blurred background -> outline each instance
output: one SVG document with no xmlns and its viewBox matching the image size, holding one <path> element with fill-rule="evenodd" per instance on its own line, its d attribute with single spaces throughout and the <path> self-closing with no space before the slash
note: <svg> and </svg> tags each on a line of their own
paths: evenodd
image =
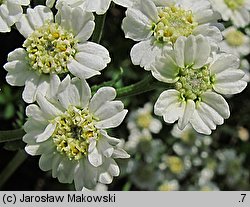
<svg viewBox="0 0 250 207">
<path fill-rule="evenodd" d="M 249 137 L 250 123 L 250 90 L 249 86 L 241 93 L 227 98 L 231 112 L 231 116 L 222 126 L 218 126 L 211 136 L 201 135 L 188 128 L 183 132 L 179 132 L 174 125 L 168 125 L 159 117 L 154 116 L 152 108 L 157 98 L 164 88 L 162 88 L 133 97 L 128 97 L 121 99 L 130 112 L 122 125 L 109 132 L 111 136 L 122 138 L 122 144 L 132 157 L 127 160 L 117 160 L 121 170 L 121 175 L 115 178 L 112 184 L 107 186 L 98 185 L 96 190 L 161 190 L 165 191 L 176 190 L 250 190 L 250 141 Z M 44 172 L 39 169 L 38 162 L 39 158 L 26 155 L 23 150 L 25 144 L 21 140 L 13 142 L 0 143 L 0 190 L 74 190 L 74 186 L 60 183 L 51 176 L 50 172 Z M 137 66 L 132 65 L 129 54 L 131 47 L 136 43 L 131 40 L 124 38 L 124 34 L 121 28 L 121 22 L 125 15 L 125 8 L 113 5 L 107 14 L 103 35 L 101 42 L 110 52 L 112 61 L 100 76 L 91 78 L 88 82 L 92 86 L 115 79 L 114 86 L 119 87 L 128 85 L 139 81 L 150 73 Z M 3 67 L 7 60 L 8 53 L 17 48 L 22 46 L 24 39 L 14 27 L 10 33 L 0 33 L 0 40 L 1 44 L 0 51 L 0 62 L 1 66 L 0 75 L 0 130 L 20 129 L 26 120 L 25 111 L 26 105 L 21 99 L 22 87 L 13 87 L 7 84 L 5 80 L 6 72 Z M 33 1 L 33 5 L 45 1 Z M 249 55 L 244 58 L 250 62 Z"/>
</svg>

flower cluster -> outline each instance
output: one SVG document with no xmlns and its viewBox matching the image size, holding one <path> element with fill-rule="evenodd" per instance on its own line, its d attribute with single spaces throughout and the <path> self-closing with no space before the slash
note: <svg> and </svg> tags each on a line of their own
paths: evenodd
<svg viewBox="0 0 250 207">
<path fill-rule="evenodd" d="M 135 65 L 139 65 L 147 70 L 154 61 L 156 57 L 162 54 L 163 49 L 171 49 L 178 38 L 183 36 L 187 37 L 190 35 L 197 35 L 201 34 L 208 38 L 209 42 L 214 45 L 215 44 L 222 40 L 222 35 L 219 29 L 220 25 L 214 23 L 219 19 L 219 15 L 213 11 L 210 3 L 208 0 L 196 1 L 191 1 L 179 0 L 175 2 L 171 1 L 166 1 L 138 0 L 131 8 L 130 6 L 126 12 L 126 16 L 123 21 L 122 27 L 125 33 L 125 36 L 139 42 L 135 45 L 133 47 L 131 51 L 131 57 L 132 61 Z"/>
<path fill-rule="evenodd" d="M 28 9 L 27 11 L 16 24 L 18 30 L 26 39 L 22 46 L 25 48 L 19 48 L 10 53 L 8 57 L 8 62 L 4 67 L 8 72 L 6 79 L 9 84 L 16 86 L 21 86 L 25 85 L 23 96 L 24 101 L 31 103 L 36 100 L 36 95 L 38 91 L 45 94 L 49 84 L 49 79 L 52 74 L 71 74 L 77 77 L 84 79 L 100 74 L 99 71 L 104 69 L 110 61 L 109 53 L 106 48 L 98 44 L 88 41 L 93 32 L 95 24 L 93 14 L 86 12 L 79 8 L 72 9 L 65 4 L 58 12 L 55 19 L 51 10 L 44 6 L 37 6 L 33 9 Z M 81 24 L 76 23 L 81 21 Z"/>
<path fill-rule="evenodd" d="M 224 33 L 220 33 L 221 26 L 217 21 L 220 17 L 218 12 L 214 11 L 210 2 L 206 0 L 200 1 L 191 1 L 161 2 L 148 0 L 146 1 L 139 1 L 127 10 L 125 18 L 122 25 L 126 36 L 127 37 L 139 42 L 131 48 L 131 59 L 134 64 L 142 66 L 145 70 L 149 70 L 156 79 L 162 82 L 173 84 L 173 89 L 166 90 L 159 97 L 155 104 L 154 109 L 155 114 L 163 117 L 165 122 L 170 123 L 178 122 L 178 126 L 182 131 L 189 123 L 198 132 L 205 134 L 209 134 L 219 125 L 223 124 L 224 120 L 228 118 L 230 114 L 228 104 L 220 94 L 227 95 L 239 93 L 245 88 L 247 84 L 244 71 L 238 69 L 240 65 L 239 57 L 239 53 L 245 55 L 249 53 L 247 44 L 249 41 L 247 37 L 239 31 L 228 28 Z M 233 50 L 228 51 L 226 44 L 232 46 Z M 238 57 L 229 53 L 237 53 Z M 222 35 L 226 38 L 222 42 Z M 230 1 L 230 5 L 235 3 Z"/>
<path fill-rule="evenodd" d="M 235 26 L 239 27 L 243 27 L 247 26 L 250 22 L 250 13 L 249 15 L 250 7 L 250 2 L 246 0 L 210 0 L 215 10 L 219 12 L 221 15 L 223 20 L 226 21 L 231 20 Z"/>
<path fill-rule="evenodd" d="M 106 184 L 110 184 L 117 175 L 128 176 L 130 182 L 126 185 L 136 189 L 149 190 L 217 190 L 221 187 L 214 182 L 215 176 L 224 176 L 226 186 L 244 185 L 240 183 L 240 176 L 248 178 L 249 172 L 237 173 L 246 158 L 232 150 L 221 149 L 209 157 L 213 147 L 212 132 L 230 116 L 230 106 L 225 99 L 242 92 L 250 80 L 248 59 L 250 52 L 250 33 L 246 26 L 250 24 L 250 3 L 246 0 L 91 0 L 46 0 L 42 6 L 38 1 L 22 0 L 0 0 L 0 33 L 12 32 L 12 27 L 24 37 L 19 47 L 8 54 L 7 61 L 3 66 L 7 83 L 12 86 L 24 86 L 21 97 L 27 105 L 26 110 L 27 121 L 18 125 L 26 132 L 22 139 L 26 144 L 25 151 L 31 155 L 40 155 L 39 166 L 43 171 L 51 171 L 53 178 L 57 178 L 62 183 L 74 183 L 76 190 L 98 189 L 98 185 L 107 190 Z M 102 40 L 102 34 L 112 33 L 120 26 L 124 34 L 118 42 L 124 41 L 124 45 L 111 41 Z M 238 124 L 238 135 L 243 141 L 249 139 L 243 124 Z M 109 15 L 116 16 L 119 9 L 126 10 L 124 19 L 119 21 Z M 116 57 L 126 55 L 124 46 L 130 45 L 130 60 Z M 122 123 L 128 111 L 123 108 L 131 108 L 127 121 L 127 129 Z M 147 98 L 143 99 L 129 97 L 148 92 Z M 139 82 L 126 86 L 130 78 Z M 132 41 L 125 42 L 123 36 L 136 42 L 132 47 Z M 187 178 L 194 170 L 195 174 L 189 182 Z M 105 24 L 105 18 L 112 19 L 113 23 Z M 165 124 L 176 124 L 170 133 L 170 126 Z M 125 135 L 124 139 L 113 138 L 117 135 L 121 137 Z M 234 178 L 228 180 L 226 172 Z M 131 159 L 121 161 L 120 158 L 129 158 L 131 154 Z M 116 72 L 120 65 L 120 72 Z M 157 119 L 154 115 L 162 117 Z M 119 126 L 119 131 L 114 130 Z M 0 93 L 0 105 L 2 101 Z"/>
<path fill-rule="evenodd" d="M 129 156 L 126 152 L 117 146 L 120 141 L 108 135 L 105 129 L 116 127 L 122 122 L 127 112 L 120 101 L 113 101 L 116 95 L 115 89 L 108 87 L 104 87 L 99 89 L 92 98 L 90 89 L 86 81 L 76 78 L 72 79 L 68 76 L 61 82 L 58 76 L 54 75 L 51 80 L 49 92 L 46 97 L 39 93 L 37 95 L 37 101 L 38 105 L 34 104 L 29 105 L 26 110 L 28 119 L 24 126 L 26 133 L 22 140 L 27 143 L 25 150 L 32 155 L 41 155 L 39 162 L 40 168 L 45 171 L 52 170 L 52 176 L 57 177 L 60 182 L 65 183 L 70 183 L 74 180 L 76 190 L 81 190 L 84 188 L 93 189 L 98 183 L 108 184 L 112 182 L 113 176 L 119 176 L 119 168 L 113 158 L 128 158 Z"/>
<path fill-rule="evenodd" d="M 26 134 L 22 140 L 28 144 L 25 148 L 26 152 L 32 155 L 41 155 L 39 163 L 40 168 L 45 171 L 52 170 L 52 176 L 57 178 L 61 183 L 75 183 L 76 190 L 94 189 L 98 183 L 108 184 L 112 182 L 114 176 L 119 176 L 119 168 L 113 158 L 129 158 L 128 154 L 118 146 L 120 140 L 109 136 L 105 129 L 117 127 L 122 121 L 127 113 L 121 101 L 114 101 L 117 92 L 111 87 L 102 87 L 91 97 L 91 91 L 85 79 L 101 74 L 100 71 L 104 69 L 111 60 L 107 49 L 101 45 L 87 40 L 92 36 L 95 26 L 94 15 L 80 6 L 80 1 L 68 5 L 62 2 L 57 8 L 55 17 L 49 7 L 38 5 L 33 8 L 28 8 L 25 14 L 22 14 L 22 5 L 28 5 L 30 1 L 22 1 L 16 4 L 8 1 L 2 1 L 1 9 L 7 5 L 10 14 L 5 14 L 10 18 L 4 17 L 7 25 L 2 30 L 7 31 L 14 22 L 17 29 L 26 39 L 23 44 L 23 48 L 16 49 L 8 55 L 8 61 L 3 68 L 8 72 L 6 79 L 9 84 L 15 86 L 25 86 L 22 96 L 24 101 L 28 103 L 34 103 L 25 108 L 28 119 L 24 126 Z M 103 6 L 96 8 L 96 12 L 100 11 L 105 12 Z M 15 18 L 10 15 L 16 11 Z M 46 1 L 51 5 L 53 1 Z"/>
</svg>

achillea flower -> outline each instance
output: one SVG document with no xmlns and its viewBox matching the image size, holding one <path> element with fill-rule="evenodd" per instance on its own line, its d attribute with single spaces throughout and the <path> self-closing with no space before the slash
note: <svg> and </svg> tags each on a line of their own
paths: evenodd
<svg viewBox="0 0 250 207">
<path fill-rule="evenodd" d="M 139 108 L 139 109 L 131 113 L 128 119 L 128 123 L 127 126 L 130 131 L 134 130 L 147 130 L 150 132 L 158 134 L 162 127 L 162 125 L 161 121 L 153 117 L 152 114 L 153 107 L 151 103 L 146 103 L 143 108 Z"/>
<path fill-rule="evenodd" d="M 51 80 L 50 88 L 45 98 L 41 93 L 37 93 L 37 101 L 38 105 L 32 104 L 27 107 L 26 112 L 28 119 L 24 126 L 26 133 L 22 140 L 28 144 L 25 148 L 26 152 L 31 155 L 41 155 L 39 162 L 40 168 L 45 171 L 52 170 L 52 176 L 56 178 L 63 183 L 70 183 L 74 180 L 76 190 L 89 189 L 94 189 L 98 183 L 108 184 L 112 182 L 113 176 L 119 176 L 119 168 L 113 158 L 128 158 L 129 156 L 125 151 L 117 146 L 121 140 L 108 136 L 106 129 L 117 127 L 123 120 L 127 112 L 124 108 L 122 101 L 113 101 L 116 95 L 115 89 L 108 87 L 101 88 L 91 97 L 91 92 L 89 87 L 85 80 L 77 78 L 71 79 L 68 75 L 61 83 L 58 76 L 54 75 Z"/>
<path fill-rule="evenodd" d="M 106 48 L 98 44 L 87 41 L 93 33 L 94 27 L 94 17 L 92 13 L 88 13 L 79 8 L 71 8 L 65 5 L 58 11 L 55 20 L 51 10 L 44 6 L 37 6 L 33 9 L 28 9 L 26 14 L 22 16 L 20 20 L 16 24 L 18 30 L 26 39 L 23 45 L 24 48 L 19 48 L 10 53 L 8 57 L 8 62 L 3 66 L 8 72 L 6 79 L 10 85 L 21 86 L 25 85 L 23 96 L 24 101 L 28 103 L 34 102 L 38 91 L 45 93 L 48 87 L 49 78 L 53 74 L 65 74 L 70 73 L 80 78 L 85 79 L 100 74 L 100 70 L 104 69 L 110 61 L 109 53 Z"/>
<path fill-rule="evenodd" d="M 221 14 L 223 20 L 226 21 L 231 20 L 234 26 L 239 27 L 243 27 L 247 26 L 250 22 L 250 12 L 249 14 L 250 8 L 250 4 L 249 0 L 210 0 L 213 6 L 213 8 Z"/>
<path fill-rule="evenodd" d="M 139 42 L 132 47 L 131 54 L 130 53 L 133 64 L 143 66 L 147 71 L 156 58 L 154 57 L 161 55 L 164 48 L 168 48 L 172 50 L 174 44 L 179 37 L 201 34 L 208 38 L 211 43 L 216 47 L 218 42 L 222 40 L 222 35 L 218 27 L 217 19 L 219 19 L 219 15 L 212 10 L 210 2 L 207 0 L 193 0 L 189 1 L 185 0 L 169 1 L 137 0 L 126 12 L 126 16 L 123 21 L 122 27 L 126 37 Z"/>
<path fill-rule="evenodd" d="M 156 115 L 163 116 L 165 122 L 169 123 L 173 123 L 178 120 L 178 126 L 182 131 L 189 122 L 197 132 L 205 134 L 210 134 L 212 130 L 216 129 L 216 125 L 222 125 L 224 120 L 230 116 L 229 106 L 225 100 L 220 94 L 233 94 L 240 93 L 246 87 L 247 83 L 243 79 L 245 73 L 238 69 L 240 60 L 237 57 L 230 54 L 220 53 L 222 54 L 214 54 L 211 58 L 211 48 L 209 43 L 206 38 L 201 35 L 196 36 L 192 36 L 187 37 L 179 37 L 175 44 L 172 53 L 164 52 L 163 56 L 156 58 L 156 63 L 152 65 L 151 71 L 154 77 L 160 81 L 175 84 L 175 89 L 165 90 L 159 97 L 154 107 L 154 111 Z"/>
<path fill-rule="evenodd" d="M 95 12 L 100 15 L 106 13 L 112 1 L 112 0 L 72 0 L 71 1 L 65 0 L 47 0 L 46 3 L 47 6 L 51 8 L 54 4 L 56 1 L 56 8 L 60 8 L 58 7 L 62 4 L 60 3 L 65 3 L 72 7 L 80 7 L 89 12 Z M 114 3 L 122 6 L 125 7 L 131 6 L 133 2 L 132 0 L 113 0 Z"/>
<path fill-rule="evenodd" d="M 23 6 L 27 6 L 30 4 L 30 0 L 0 0 L 0 32 L 10 32 L 11 30 L 11 26 L 17 22 L 21 17 L 23 13 L 22 5 Z"/>
<path fill-rule="evenodd" d="M 236 28 L 232 26 L 224 30 L 222 33 L 224 37 L 224 39 L 223 41 L 219 43 L 219 48 L 220 46 L 221 51 L 232 54 L 238 57 L 240 57 L 248 55 L 250 53 L 250 49 L 249 44 L 250 46 L 250 40 L 249 36 L 246 35 L 240 31 Z"/>
</svg>

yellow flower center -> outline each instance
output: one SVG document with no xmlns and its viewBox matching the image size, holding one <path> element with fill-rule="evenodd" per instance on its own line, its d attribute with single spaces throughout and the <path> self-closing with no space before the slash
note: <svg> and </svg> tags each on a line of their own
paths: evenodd
<svg viewBox="0 0 250 207">
<path fill-rule="evenodd" d="M 183 36 L 187 36 L 191 35 L 194 29 L 198 24 L 198 23 L 194 21 L 194 17 L 193 16 L 192 11 L 187 11 L 179 7 L 171 6 L 173 7 L 168 7 L 158 8 L 158 12 L 159 20 L 157 23 L 153 23 L 152 28 L 153 33 L 156 40 L 160 42 L 164 42 L 174 44 L 178 37 Z"/>
<path fill-rule="evenodd" d="M 136 121 L 137 121 L 138 126 L 142 128 L 149 128 L 151 122 L 153 117 L 152 116 L 150 113 L 142 113 L 144 114 L 139 114 Z"/>
<path fill-rule="evenodd" d="M 240 8 L 244 5 L 245 1 L 246 0 L 224 0 L 225 4 L 231 9 L 234 10 L 236 10 Z"/>
<path fill-rule="evenodd" d="M 166 160 L 168 165 L 171 172 L 175 174 L 179 174 L 183 171 L 184 167 L 182 160 L 178 157 L 174 156 L 170 156 L 166 158 L 168 159 Z"/>
<path fill-rule="evenodd" d="M 238 47 L 236 46 L 240 46 L 244 44 L 244 34 L 241 32 L 237 30 L 234 30 L 225 35 L 226 42 L 230 45 L 233 46 Z"/>
<path fill-rule="evenodd" d="M 214 76 L 210 76 L 210 73 L 207 67 L 208 66 L 205 66 L 199 69 L 193 69 L 192 67 L 180 68 L 179 71 L 179 78 L 175 85 L 177 90 L 181 93 L 181 98 L 185 100 L 190 99 L 195 101 L 199 100 L 201 95 L 208 90 L 211 89 L 214 82 Z"/>
<path fill-rule="evenodd" d="M 56 146 L 58 152 L 67 156 L 70 160 L 75 159 L 73 160 L 78 160 L 87 155 L 88 151 L 88 147 L 90 143 L 90 139 L 98 140 L 100 136 L 99 130 L 95 127 L 95 123 L 97 119 L 93 117 L 93 115 L 86 109 L 79 109 L 73 106 L 71 106 L 65 113 L 55 118 L 52 123 L 56 124 L 56 128 L 52 136 L 53 141 Z"/>
<path fill-rule="evenodd" d="M 72 33 L 67 31 L 60 26 L 56 23 L 46 22 L 43 26 L 34 31 L 25 41 L 23 45 L 26 49 L 28 56 L 28 60 L 33 70 L 37 71 L 42 74 L 56 73 L 57 74 L 67 73 L 68 71 L 67 64 L 68 60 L 76 54 L 76 47 L 77 41 Z"/>
</svg>

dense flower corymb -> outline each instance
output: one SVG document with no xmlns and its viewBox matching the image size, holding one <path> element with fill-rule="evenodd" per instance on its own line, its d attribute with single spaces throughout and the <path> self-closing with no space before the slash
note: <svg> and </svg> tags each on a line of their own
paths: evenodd
<svg viewBox="0 0 250 207">
<path fill-rule="evenodd" d="M 79 8 L 72 9 L 68 6 L 64 5 L 58 12 L 55 19 L 51 10 L 44 6 L 37 6 L 33 9 L 28 9 L 26 14 L 22 16 L 20 20 L 16 24 L 18 30 L 26 39 L 23 45 L 24 48 L 19 48 L 10 53 L 8 57 L 8 62 L 3 66 L 8 72 L 6 78 L 7 82 L 12 85 L 21 86 L 25 85 L 23 96 L 24 101 L 30 103 L 35 101 L 37 91 L 44 93 L 48 87 L 49 77 L 53 74 L 65 74 L 70 73 L 80 78 L 85 79 L 100 74 L 100 70 L 104 69 L 110 61 L 109 53 L 106 48 L 98 44 L 87 41 L 93 33 L 94 27 L 94 17 L 92 13 L 86 12 Z"/>
<path fill-rule="evenodd" d="M 215 26 L 219 15 L 212 10 L 210 2 L 207 0 L 193 0 L 189 1 L 183 0 L 179 0 L 174 3 L 173 1 L 138 0 L 133 6 L 128 8 L 126 15 L 123 21 L 122 27 L 125 33 L 125 36 L 139 42 L 135 45 L 133 47 L 131 51 L 131 59 L 134 64 L 149 69 L 151 63 L 154 62 L 155 57 L 162 53 L 163 48 L 167 48 L 172 49 L 173 45 L 179 37 L 183 36 L 196 35 L 201 34 L 208 38 L 210 42 L 214 44 L 222 40 L 222 36 L 220 30 Z"/>
<path fill-rule="evenodd" d="M 238 69 L 239 65 L 239 59 L 235 56 L 223 53 L 219 54 L 214 54 L 211 58 L 211 48 L 206 38 L 200 35 L 198 36 L 189 36 L 188 38 L 182 37 L 177 40 L 174 46 L 174 49 L 170 55 L 168 50 L 163 56 L 156 59 L 156 63 L 151 66 L 152 73 L 155 78 L 161 81 L 175 84 L 175 89 L 171 89 L 163 92 L 158 99 L 155 105 L 154 110 L 155 114 L 163 117 L 165 122 L 169 123 L 173 123 L 178 120 L 178 126 L 182 131 L 189 122 L 198 133 L 211 134 L 211 129 L 215 129 L 217 125 L 223 124 L 224 120 L 229 117 L 230 113 L 228 104 L 222 96 L 218 94 L 235 94 L 240 92 L 246 87 L 247 83 L 243 80 L 244 72 Z"/>
<path fill-rule="evenodd" d="M 24 126 L 26 133 L 22 140 L 28 144 L 25 148 L 26 152 L 32 155 L 41 155 L 39 162 L 40 168 L 45 171 L 52 170 L 52 176 L 57 177 L 60 182 L 65 183 L 70 183 L 74 180 L 76 190 L 89 189 L 93 189 L 98 182 L 105 184 L 111 183 L 114 176 L 119 176 L 119 168 L 113 158 L 128 158 L 129 156 L 126 152 L 117 146 L 120 140 L 109 136 L 105 129 L 116 127 L 122 122 L 127 112 L 124 108 L 122 101 L 113 101 L 116 95 L 115 89 L 108 87 L 101 88 L 91 97 L 91 92 L 89 87 L 85 81 L 77 78 L 70 79 L 68 75 L 61 83 L 58 76 L 53 76 L 51 80 L 50 89 L 45 98 L 40 92 L 37 96 L 38 105 L 32 104 L 27 107 L 26 111 L 28 119 Z"/>
<path fill-rule="evenodd" d="M 27 6 L 30 4 L 30 0 L 0 0 L 0 32 L 10 32 L 11 28 L 10 27 L 19 20 L 22 15 L 23 11 L 22 6 Z"/>
<path fill-rule="evenodd" d="M 72 1 L 64 0 L 47 0 L 46 3 L 46 4 L 48 7 L 52 7 L 56 1 L 56 8 L 59 8 L 62 3 L 65 3 L 72 7 L 80 7 L 87 11 L 91 12 L 95 12 L 100 15 L 100 14 L 104 14 L 108 9 L 112 1 L 116 4 L 120 5 L 124 7 L 132 6 L 133 0 L 70 0 Z"/>
</svg>

